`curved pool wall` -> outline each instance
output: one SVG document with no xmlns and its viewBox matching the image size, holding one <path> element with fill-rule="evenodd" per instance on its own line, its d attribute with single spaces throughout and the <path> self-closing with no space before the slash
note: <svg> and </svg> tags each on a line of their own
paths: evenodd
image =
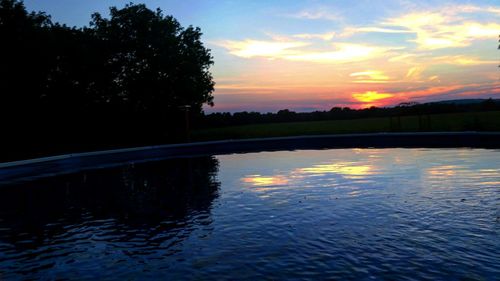
<svg viewBox="0 0 500 281">
<path fill-rule="evenodd" d="M 136 163 L 174 158 L 239 153 L 304 149 L 358 148 L 366 148 L 370 147 L 383 148 L 399 147 L 404 148 L 413 148 L 417 147 L 426 148 L 462 147 L 479 148 L 500 148 L 500 132 L 430 132 L 428 133 L 384 133 L 362 134 L 325 135 L 248 139 L 215 141 L 153 146 L 70 154 L 19 161 L 0 163 L 0 185 L 32 180 L 40 178 L 72 173 L 85 170 L 105 168 L 117 166 L 130 162 Z"/>
</svg>

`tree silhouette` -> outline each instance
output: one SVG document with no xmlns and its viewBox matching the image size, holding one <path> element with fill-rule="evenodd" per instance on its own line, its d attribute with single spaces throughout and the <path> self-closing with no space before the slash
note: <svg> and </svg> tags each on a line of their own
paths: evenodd
<svg viewBox="0 0 500 281">
<path fill-rule="evenodd" d="M 201 40 L 201 29 L 190 26 L 184 29 L 173 16 L 164 16 L 161 10 L 152 11 L 144 5 L 127 4 L 123 9 L 111 7 L 109 19 L 97 13 L 93 15 L 90 27 L 72 28 L 51 21 L 50 16 L 43 13 L 28 13 L 22 2 L 17 0 L 0 0 L 0 119 L 6 141 L 19 149 L 28 143 L 30 147 L 40 146 L 47 151 L 66 147 L 71 150 L 78 146 L 86 150 L 92 143 L 100 148 L 104 145 L 109 146 L 169 142 L 178 140 L 184 124 L 184 115 L 180 114 L 179 106 L 189 105 L 193 114 L 202 114 L 202 104 L 213 105 L 214 84 L 209 68 L 214 63 L 209 49 L 205 48 Z"/>
<path fill-rule="evenodd" d="M 202 34 L 199 28 L 188 27 L 184 30 L 172 16 L 163 16 L 162 10 L 151 11 L 144 5 L 134 5 L 130 4 L 121 9 L 114 7 L 110 8 L 110 18 L 106 19 L 97 13 L 93 15 L 91 25 L 92 31 L 104 45 L 101 51 L 105 53 L 104 67 L 109 70 L 110 76 L 107 95 L 107 100 L 119 103 L 123 103 L 129 111 L 138 112 L 148 112 L 158 114 L 174 111 L 180 106 L 189 105 L 197 111 L 201 111 L 203 102 L 213 105 L 213 96 L 214 84 L 209 68 L 213 63 L 210 53 L 203 45 L 200 39 Z"/>
<path fill-rule="evenodd" d="M 10 125 L 14 117 L 19 121 L 23 121 L 26 117 L 23 113 L 36 110 L 40 97 L 44 94 L 47 78 L 50 71 L 50 55 L 46 52 L 48 40 L 47 31 L 51 25 L 50 18 L 42 13 L 27 13 L 22 3 L 16 1 L 6 0 L 0 0 L 0 36 L 2 42 L 0 48 L 0 91 L 1 95 L 0 112 L 4 125 Z"/>
</svg>

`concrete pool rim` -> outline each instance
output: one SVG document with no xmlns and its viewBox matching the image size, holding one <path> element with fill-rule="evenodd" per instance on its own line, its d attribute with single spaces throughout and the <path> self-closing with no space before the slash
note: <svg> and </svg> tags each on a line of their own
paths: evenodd
<svg viewBox="0 0 500 281">
<path fill-rule="evenodd" d="M 374 133 L 352 134 L 318 135 L 226 140 L 160 145 L 68 154 L 24 160 L 0 163 L 0 185 L 77 172 L 85 170 L 106 168 L 124 165 L 128 163 L 137 163 L 174 158 L 267 151 L 306 150 L 316 149 L 367 148 L 484 148 L 491 149 L 500 148 L 500 132 L 413 132 L 411 133 Z"/>
</svg>

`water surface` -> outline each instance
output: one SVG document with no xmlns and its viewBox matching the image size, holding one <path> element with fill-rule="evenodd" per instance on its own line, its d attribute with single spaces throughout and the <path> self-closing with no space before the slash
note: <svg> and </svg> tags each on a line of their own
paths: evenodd
<svg viewBox="0 0 500 281">
<path fill-rule="evenodd" d="M 1 186 L 0 191 L 0 279 L 84 279 L 171 279 L 339 279 L 362 280 L 380 279 L 397 280 L 496 280 L 500 274 L 500 151 L 475 149 L 336 149 L 254 153 L 178 159 L 138 164 L 131 163 L 118 168 L 84 172 L 22 184 Z"/>
</svg>

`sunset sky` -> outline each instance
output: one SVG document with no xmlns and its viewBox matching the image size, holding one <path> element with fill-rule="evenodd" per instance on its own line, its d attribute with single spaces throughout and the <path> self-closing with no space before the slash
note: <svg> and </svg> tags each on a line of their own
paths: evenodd
<svg viewBox="0 0 500 281">
<path fill-rule="evenodd" d="M 388 106 L 410 101 L 420 102 L 451 99 L 476 98 L 500 98 L 500 52 L 497 48 L 500 31 L 500 6 L 498 1 L 419 1 L 389 0 L 352 1 L 234 0 L 147 0 L 134 3 L 146 3 L 151 10 L 159 7 L 179 20 L 183 26 L 199 26 L 204 33 L 203 40 L 214 56 L 215 65 L 211 69 L 216 83 L 215 108 L 205 108 L 206 112 L 223 111 L 275 111 L 286 108 L 297 111 L 327 110 L 335 106 L 346 106 L 357 108 L 372 106 Z M 128 1 L 83 0 L 30 0 L 24 2 L 29 10 L 44 11 L 51 15 L 53 20 L 73 26 L 88 25 L 91 13 L 97 11 L 107 16 L 109 6 L 123 7 Z"/>
</svg>

